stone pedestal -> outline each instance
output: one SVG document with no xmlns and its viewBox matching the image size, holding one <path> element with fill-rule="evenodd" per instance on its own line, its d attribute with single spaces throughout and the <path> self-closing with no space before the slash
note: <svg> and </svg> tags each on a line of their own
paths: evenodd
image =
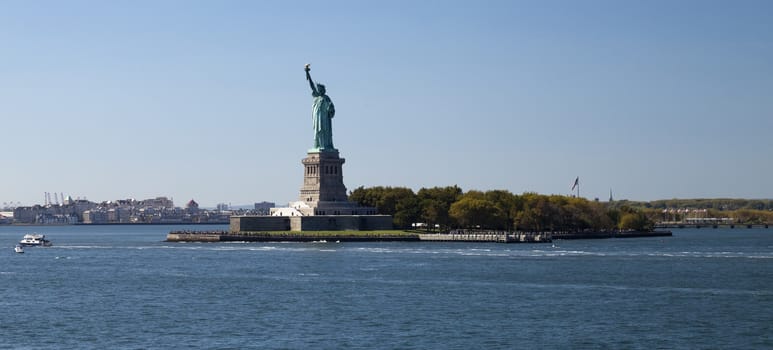
<svg viewBox="0 0 773 350">
<path fill-rule="evenodd" d="M 302 161 L 304 168 L 304 182 L 301 188 L 299 199 L 305 205 L 295 205 L 296 210 L 304 216 L 335 215 L 376 215 L 376 208 L 364 207 L 348 201 L 346 189 L 343 180 L 343 165 L 346 159 L 340 158 L 338 150 L 310 150 Z"/>
<path fill-rule="evenodd" d="M 271 208 L 271 216 L 231 216 L 230 232 L 269 231 L 372 230 L 387 230 L 392 228 L 392 217 L 387 215 L 376 215 L 376 208 L 360 206 L 356 203 L 348 201 L 346 188 L 343 182 L 342 166 L 346 159 L 340 158 L 337 150 L 310 150 L 307 155 L 302 161 L 304 168 L 304 181 L 300 191 L 299 201 L 291 202 L 288 207 L 280 208 Z"/>
<path fill-rule="evenodd" d="M 304 182 L 300 192 L 299 200 L 305 202 L 311 207 L 316 207 L 318 202 L 347 202 L 346 188 L 343 182 L 342 166 L 345 161 L 345 159 L 339 157 L 338 151 L 322 151 L 320 152 L 309 152 L 302 162 L 304 166 Z"/>
</svg>

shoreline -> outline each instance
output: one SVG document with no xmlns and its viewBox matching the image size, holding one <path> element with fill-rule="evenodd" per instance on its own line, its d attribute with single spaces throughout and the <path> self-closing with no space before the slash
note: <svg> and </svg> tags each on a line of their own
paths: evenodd
<svg viewBox="0 0 773 350">
<path fill-rule="evenodd" d="M 345 233 L 348 231 L 341 231 L 341 233 L 335 233 L 322 231 L 315 233 L 305 233 L 288 231 L 286 232 L 248 232 L 236 233 L 225 231 L 172 231 L 167 234 L 166 242 L 318 242 L 323 241 L 338 242 L 368 242 L 399 241 L 419 241 L 419 235 L 412 233 L 373 233 L 369 234 L 364 231 L 353 231 L 359 233 Z"/>
<path fill-rule="evenodd" d="M 578 233 L 524 232 L 499 233 L 477 232 L 459 234 L 451 233 L 420 233 L 401 231 L 388 232 L 378 231 L 342 231 L 338 232 L 320 231 L 295 232 L 291 231 L 281 232 L 241 232 L 237 233 L 225 231 L 172 231 L 167 234 L 166 242 L 395 242 L 400 241 L 409 242 L 469 242 L 492 243 L 548 243 L 554 240 L 627 238 L 662 237 L 672 237 L 672 231 L 640 231 L 618 232 L 582 232 Z"/>
</svg>

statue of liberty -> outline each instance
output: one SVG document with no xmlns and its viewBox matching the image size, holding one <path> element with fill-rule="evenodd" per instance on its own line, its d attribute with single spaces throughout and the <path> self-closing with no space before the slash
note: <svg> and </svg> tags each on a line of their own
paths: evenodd
<svg viewBox="0 0 773 350">
<path fill-rule="evenodd" d="M 310 65 L 306 63 L 305 68 L 306 76 L 312 90 L 313 101 L 312 110 L 312 118 L 314 134 L 314 145 L 311 151 L 324 151 L 326 150 L 335 151 L 332 138 L 332 119 L 335 114 L 334 104 L 326 93 L 326 87 L 322 84 L 315 84 L 311 78 L 310 73 Z"/>
</svg>

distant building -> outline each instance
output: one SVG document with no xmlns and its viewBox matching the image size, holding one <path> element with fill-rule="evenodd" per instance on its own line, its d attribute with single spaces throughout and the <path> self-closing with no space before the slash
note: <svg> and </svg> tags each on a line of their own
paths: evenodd
<svg viewBox="0 0 773 350">
<path fill-rule="evenodd" d="M 186 211 L 191 214 L 196 213 L 199 211 L 199 204 L 192 199 L 186 204 Z"/>
<path fill-rule="evenodd" d="M 39 205 L 34 205 L 36 206 L 15 207 L 13 216 L 15 222 L 20 223 L 35 223 L 35 220 L 38 214 L 42 212 L 45 209 Z"/>
<path fill-rule="evenodd" d="M 143 200 L 138 203 L 138 206 L 142 207 L 163 208 L 171 209 L 174 208 L 174 204 L 172 200 L 162 196 L 163 197 L 157 197 L 153 199 L 149 199 Z"/>
<path fill-rule="evenodd" d="M 112 208 L 107 211 L 107 219 L 108 223 L 127 223 L 131 222 L 131 213 L 129 209 L 122 207 Z"/>
<path fill-rule="evenodd" d="M 0 212 L 0 224 L 8 224 L 12 222 L 13 218 L 13 212 L 11 211 L 2 211 L 4 212 Z"/>
<path fill-rule="evenodd" d="M 88 224 L 100 224 L 107 223 L 107 212 L 99 210 L 88 210 L 83 212 L 83 223 Z"/>
<path fill-rule="evenodd" d="M 271 211 L 271 208 L 273 208 L 277 205 L 273 202 L 268 202 L 264 201 L 259 203 L 254 203 L 254 208 L 258 215 L 269 215 Z"/>
</svg>

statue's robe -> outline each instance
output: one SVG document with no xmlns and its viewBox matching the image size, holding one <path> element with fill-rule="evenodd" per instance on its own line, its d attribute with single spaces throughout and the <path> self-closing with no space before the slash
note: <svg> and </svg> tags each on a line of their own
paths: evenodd
<svg viewBox="0 0 773 350">
<path fill-rule="evenodd" d="M 324 150 L 326 149 L 330 150 L 334 149 L 332 137 L 332 124 L 331 120 L 334 116 L 335 112 L 334 106 L 330 98 L 325 94 L 320 94 L 312 92 L 313 98 L 312 114 L 314 135 L 314 149 Z"/>
</svg>

